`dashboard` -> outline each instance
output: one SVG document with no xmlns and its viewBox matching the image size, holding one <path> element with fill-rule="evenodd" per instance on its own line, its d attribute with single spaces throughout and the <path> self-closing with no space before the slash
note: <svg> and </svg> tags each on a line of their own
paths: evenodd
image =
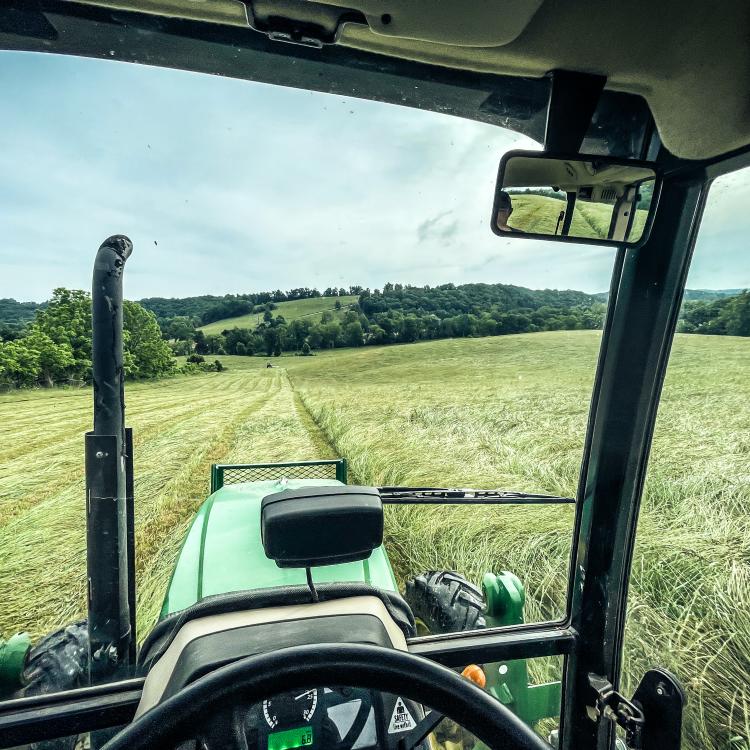
<svg viewBox="0 0 750 750">
<path fill-rule="evenodd" d="M 409 750 L 426 746 L 424 742 L 418 742 L 425 726 L 419 723 L 426 717 L 422 706 L 400 696 L 369 689 L 330 685 L 311 689 L 283 690 L 258 703 L 244 702 L 240 691 L 220 708 L 191 727 L 191 738 L 178 745 L 179 750 L 308 750 Z M 147 674 L 136 717 L 170 698 L 211 672 L 239 659 L 296 645 L 353 642 L 406 650 L 406 639 L 380 599 L 373 596 L 356 596 L 315 603 L 234 611 L 187 620 L 169 636 Z"/>
<path fill-rule="evenodd" d="M 196 733 L 196 739 L 180 745 L 178 750 L 240 748 L 244 750 L 362 750 L 395 750 L 400 747 L 428 750 L 427 741 L 415 743 L 409 741 L 410 735 L 424 717 L 424 711 L 420 705 L 399 696 L 359 688 L 339 687 L 326 687 L 282 693 L 250 706 L 239 704 L 212 717 Z"/>
</svg>

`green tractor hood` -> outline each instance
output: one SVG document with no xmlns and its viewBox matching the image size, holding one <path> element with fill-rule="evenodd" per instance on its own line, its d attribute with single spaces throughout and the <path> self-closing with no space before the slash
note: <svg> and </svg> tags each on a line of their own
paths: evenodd
<svg viewBox="0 0 750 750">
<path fill-rule="evenodd" d="M 267 495 L 284 490 L 310 486 L 328 486 L 341 483 L 334 480 L 274 480 L 225 485 L 210 495 L 197 512 L 181 549 L 160 614 L 161 618 L 188 607 L 206 597 L 235 591 L 306 584 L 305 569 L 280 568 L 264 554 L 261 538 L 261 501 Z M 364 582 L 381 589 L 397 591 L 395 579 L 382 544 L 364 561 L 312 568 L 315 583 L 341 582 Z"/>
</svg>

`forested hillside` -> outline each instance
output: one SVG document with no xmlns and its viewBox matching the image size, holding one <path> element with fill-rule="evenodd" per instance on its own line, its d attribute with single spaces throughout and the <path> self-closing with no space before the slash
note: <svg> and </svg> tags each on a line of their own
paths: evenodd
<svg viewBox="0 0 750 750">
<path fill-rule="evenodd" d="M 691 300 L 684 302 L 678 327 L 678 332 L 714 335 L 750 336 L 750 292 L 745 291 L 738 294 L 709 301 Z"/>
<path fill-rule="evenodd" d="M 182 340 L 174 343 L 176 353 L 187 354 L 194 342 L 196 351 L 202 354 L 252 354 L 279 355 L 286 350 L 309 354 L 319 349 L 400 343 L 447 338 L 457 338 L 564 329 L 598 329 L 602 324 L 606 306 L 592 295 L 572 290 L 536 290 L 504 284 L 478 284 L 427 286 L 421 287 L 388 283 L 380 291 L 352 287 L 350 291 L 360 289 L 358 301 L 340 314 L 324 311 L 319 319 L 301 318 L 288 321 L 268 304 L 259 323 L 246 328 L 229 325 L 220 333 L 208 334 L 198 329 L 191 337 L 185 327 L 186 318 L 179 318 L 179 332 L 174 323 L 167 329 L 169 338 Z M 220 329 L 217 322 L 211 330 Z"/>
<path fill-rule="evenodd" d="M 329 287 L 322 292 L 314 288 L 297 288 L 286 291 L 279 290 L 247 294 L 216 296 L 208 295 L 180 298 L 146 298 L 139 301 L 142 306 L 154 313 L 160 322 L 175 317 L 189 317 L 197 325 L 207 324 L 227 318 L 237 317 L 253 313 L 263 313 L 266 306 L 288 301 L 320 297 L 334 297 L 346 295 L 358 295 L 363 289 L 359 286 L 352 286 L 347 289 Z"/>
<path fill-rule="evenodd" d="M 287 351 L 310 355 L 317 350 L 402 343 L 449 338 L 467 338 L 561 330 L 596 330 L 602 327 L 606 310 L 606 294 L 588 294 L 573 290 L 537 290 L 505 284 L 450 284 L 421 287 L 388 283 L 381 289 L 329 288 L 322 292 L 308 288 L 221 297 L 207 296 L 178 299 L 155 298 L 125 304 L 126 374 L 132 378 L 152 378 L 175 370 L 173 355 L 194 355 L 195 361 L 186 367 L 194 370 L 214 366 L 200 360 L 203 356 L 228 354 L 278 356 Z M 40 304 L 2 300 L 0 324 L 0 384 L 25 385 L 58 383 L 73 379 L 87 381 L 90 376 L 90 300 L 86 292 L 57 289 L 51 302 Z M 750 293 L 733 290 L 687 290 L 678 326 L 678 332 L 717 335 L 750 336 Z M 292 315 L 294 305 L 315 308 L 315 314 Z M 329 304 L 314 305 L 315 298 L 332 298 Z"/>
</svg>

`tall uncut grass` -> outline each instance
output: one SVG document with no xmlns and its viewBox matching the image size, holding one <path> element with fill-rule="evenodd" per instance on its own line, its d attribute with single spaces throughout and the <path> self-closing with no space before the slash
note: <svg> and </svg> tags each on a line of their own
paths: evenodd
<svg viewBox="0 0 750 750">
<path fill-rule="evenodd" d="M 225 357 L 229 372 L 132 385 L 128 392 L 128 423 L 135 428 L 139 629 L 142 637 L 155 620 L 188 521 L 208 492 L 209 464 L 218 461 L 302 460 L 343 455 L 349 459 L 353 481 L 376 484 L 436 484 L 575 494 L 599 340 L 596 332 L 558 332 L 328 352 L 311 358 L 282 357 L 267 371 L 263 359 Z M 657 664 L 671 668 L 686 684 L 688 695 L 685 748 L 750 748 L 750 590 L 750 381 L 747 370 L 750 341 L 723 337 L 677 336 L 659 413 L 634 558 L 625 652 L 626 689 L 630 691 L 644 671 Z M 85 532 L 83 492 L 83 433 L 91 423 L 91 392 L 84 390 L 15 393 L 0 397 L 0 636 L 23 628 L 38 636 L 84 614 Z M 568 506 L 468 509 L 389 507 L 386 544 L 400 582 L 430 567 L 457 569 L 477 582 L 485 571 L 513 570 L 527 589 L 526 621 L 556 619 L 564 614 L 573 511 Z"/>
<path fill-rule="evenodd" d="M 635 552 L 625 647 L 625 688 L 630 692 L 645 671 L 656 664 L 672 669 L 685 683 L 688 695 L 685 748 L 750 748 L 750 560 L 750 340 L 722 337 L 677 336 L 658 417 Z M 599 336 L 589 332 L 558 332 L 465 341 L 452 341 L 351 352 L 294 363 L 289 372 L 305 404 L 339 453 L 348 456 L 358 481 L 492 487 L 575 494 Z M 477 581 L 483 571 L 509 569 L 520 576 L 527 588 L 527 620 L 556 619 L 563 612 L 572 521 L 569 507 L 528 507 L 483 511 L 432 509 L 393 509 L 388 518 L 388 544 L 401 578 L 431 567 L 453 567 Z"/>
</svg>

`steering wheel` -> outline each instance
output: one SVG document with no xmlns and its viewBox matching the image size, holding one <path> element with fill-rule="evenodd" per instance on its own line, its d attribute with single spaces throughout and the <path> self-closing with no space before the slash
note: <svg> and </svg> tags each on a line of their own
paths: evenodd
<svg viewBox="0 0 750 750">
<path fill-rule="evenodd" d="M 429 706 L 467 729 L 490 748 L 497 750 L 549 750 L 549 746 L 506 707 L 471 682 L 450 670 L 427 659 L 401 651 L 377 646 L 354 644 L 324 644 L 295 646 L 242 659 L 208 673 L 136 719 L 105 745 L 101 750 L 162 750 L 192 737 L 194 728 L 213 712 L 238 696 L 251 705 L 283 691 L 309 688 L 327 684 L 366 688 L 395 694 Z"/>
</svg>

